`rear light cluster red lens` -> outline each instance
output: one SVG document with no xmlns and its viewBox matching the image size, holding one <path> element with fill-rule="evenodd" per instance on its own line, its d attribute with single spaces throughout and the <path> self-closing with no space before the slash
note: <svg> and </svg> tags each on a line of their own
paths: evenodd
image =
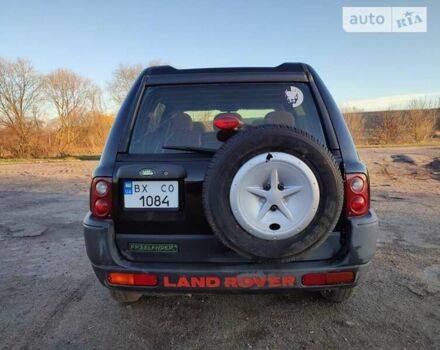
<svg viewBox="0 0 440 350">
<path fill-rule="evenodd" d="M 107 279 L 110 284 L 119 285 L 123 285 L 146 286 L 155 286 L 158 284 L 158 280 L 157 276 L 152 274 L 138 273 L 126 273 L 112 272 L 107 274 Z"/>
<path fill-rule="evenodd" d="M 354 282 L 355 278 L 355 274 L 352 272 L 330 272 L 328 273 L 310 273 L 303 275 L 302 280 L 302 284 L 306 286 L 334 285 L 337 284 L 349 284 Z"/>
<path fill-rule="evenodd" d="M 90 209 L 93 216 L 101 218 L 106 218 L 111 216 L 112 202 L 112 179 L 109 177 L 97 177 L 93 179 L 91 186 L 90 203 Z"/>
<path fill-rule="evenodd" d="M 345 187 L 346 201 L 346 212 L 347 216 L 361 216 L 367 214 L 369 210 L 370 205 L 369 192 L 369 187 L 366 175 L 361 173 L 357 174 L 347 174 L 346 177 Z"/>
</svg>

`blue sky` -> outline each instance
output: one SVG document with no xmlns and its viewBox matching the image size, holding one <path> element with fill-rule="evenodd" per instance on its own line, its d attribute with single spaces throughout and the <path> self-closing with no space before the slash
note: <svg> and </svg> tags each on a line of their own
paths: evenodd
<svg viewBox="0 0 440 350">
<path fill-rule="evenodd" d="M 440 93 L 440 1 L 348 1 L 294 1 L 244 1 L 240 0 L 220 1 L 136 1 L 30 0 L 12 1 L 0 0 L 0 57 L 11 59 L 18 57 L 28 58 L 43 74 L 60 67 L 69 68 L 96 81 L 103 89 L 117 64 L 147 63 L 154 59 L 161 59 L 179 68 L 195 67 L 242 66 L 274 66 L 287 61 L 303 61 L 315 67 L 340 103 L 356 100 L 398 95 Z M 342 28 L 342 6 L 428 6 L 428 33 L 345 33 Z"/>
</svg>

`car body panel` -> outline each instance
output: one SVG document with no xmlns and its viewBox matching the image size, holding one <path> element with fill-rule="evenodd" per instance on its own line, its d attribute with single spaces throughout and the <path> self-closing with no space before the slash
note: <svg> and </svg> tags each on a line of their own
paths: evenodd
<svg viewBox="0 0 440 350">
<path fill-rule="evenodd" d="M 99 220 L 87 215 L 83 222 L 86 247 L 88 256 L 95 272 L 102 284 L 108 287 L 121 288 L 120 286 L 110 286 L 107 280 L 107 272 L 126 272 L 155 274 L 159 276 L 159 285 L 155 287 L 133 287 L 129 288 L 147 293 L 166 292 L 207 292 L 207 288 L 169 288 L 163 285 L 163 277 L 167 276 L 174 280 L 180 276 L 216 276 L 220 277 L 245 275 L 273 275 L 280 276 L 287 275 L 296 277 L 295 285 L 286 289 L 311 288 L 302 285 L 300 281 L 303 274 L 310 272 L 349 271 L 357 272 L 361 271 L 368 265 L 374 254 L 378 232 L 378 221 L 375 212 L 370 210 L 367 216 L 349 219 L 345 228 L 348 234 L 342 248 L 338 250 L 337 254 L 330 259 L 309 260 L 286 263 L 242 262 L 215 263 L 209 262 L 195 263 L 181 262 L 163 262 L 159 261 L 149 262 L 137 262 L 131 261 L 121 254 L 116 244 L 117 240 L 111 220 Z M 232 292 L 227 288 L 215 288 L 208 292 Z M 331 237 L 327 244 L 337 247 L 337 243 Z M 326 250 L 325 245 L 317 248 L 318 252 Z M 262 289 L 266 291 L 273 291 L 278 289 L 286 290 L 281 288 Z M 201 248 L 197 245 L 189 248 L 195 251 Z M 242 288 L 238 290 L 246 293 L 249 289 Z M 357 283 L 357 278 L 353 285 Z"/>
<path fill-rule="evenodd" d="M 310 85 L 320 116 L 328 147 L 339 164 L 342 174 L 353 173 L 363 173 L 368 176 L 367 168 L 360 160 L 344 119 L 335 102 L 319 76 L 311 66 L 301 63 L 287 63 L 273 68 L 224 68 L 179 70 L 168 66 L 153 67 L 145 70 L 134 83 L 119 111 L 108 138 L 98 166 L 93 173 L 94 177 L 111 177 L 113 182 L 113 219 L 95 219 L 88 213 L 83 224 L 87 252 L 95 272 L 102 284 L 108 287 L 146 292 L 249 292 L 252 288 L 233 289 L 221 288 L 212 289 L 200 288 L 169 288 L 164 286 L 164 277 L 175 279 L 182 275 L 227 277 L 245 274 L 255 276 L 274 275 L 287 275 L 296 277 L 296 283 L 286 289 L 306 288 L 299 281 L 305 272 L 348 271 L 359 272 L 353 285 L 357 283 L 361 272 L 369 263 L 374 254 L 378 231 L 378 220 L 373 210 L 363 217 L 347 218 L 342 214 L 340 221 L 335 229 L 321 245 L 307 252 L 295 262 L 272 264 L 244 258 L 222 245 L 213 235 L 204 215 L 201 197 L 204 175 L 213 155 L 192 153 L 128 154 L 129 142 L 140 101 L 146 88 L 155 85 L 208 83 L 267 82 L 306 82 Z M 155 173 L 150 179 L 177 179 L 182 187 L 181 199 L 182 207 L 174 211 L 151 211 L 127 210 L 121 207 L 121 179 L 148 179 L 139 174 L 142 169 L 154 169 Z M 160 280 L 159 287 L 125 287 L 109 285 L 106 275 L 111 271 L 128 272 L 145 272 L 157 274 Z M 144 244 L 178 244 L 179 253 L 136 253 L 128 251 L 129 242 Z M 287 290 L 284 288 L 256 288 L 261 291 Z"/>
</svg>

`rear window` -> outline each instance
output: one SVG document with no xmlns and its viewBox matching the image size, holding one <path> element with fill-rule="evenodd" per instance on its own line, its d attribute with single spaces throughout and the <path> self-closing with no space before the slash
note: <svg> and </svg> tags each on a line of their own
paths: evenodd
<svg viewBox="0 0 440 350">
<path fill-rule="evenodd" d="M 221 113 L 233 113 L 238 114 L 244 124 L 249 127 L 265 124 L 281 124 L 298 127 L 313 135 L 325 145 L 325 139 L 318 112 L 308 85 L 304 83 L 241 83 L 239 84 L 210 84 L 148 87 L 143 96 L 132 134 L 129 152 L 135 154 L 180 152 L 175 150 L 164 149 L 164 147 L 219 148 L 222 144 L 213 125 L 214 118 Z"/>
</svg>

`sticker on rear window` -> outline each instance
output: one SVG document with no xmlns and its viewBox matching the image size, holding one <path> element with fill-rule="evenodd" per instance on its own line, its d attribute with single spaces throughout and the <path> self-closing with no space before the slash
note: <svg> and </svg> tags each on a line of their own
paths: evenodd
<svg viewBox="0 0 440 350">
<path fill-rule="evenodd" d="M 292 86 L 291 85 L 290 90 L 285 90 L 285 95 L 288 101 L 292 106 L 293 108 L 297 107 L 301 105 L 304 99 L 304 96 L 302 92 L 299 88 Z"/>
</svg>

